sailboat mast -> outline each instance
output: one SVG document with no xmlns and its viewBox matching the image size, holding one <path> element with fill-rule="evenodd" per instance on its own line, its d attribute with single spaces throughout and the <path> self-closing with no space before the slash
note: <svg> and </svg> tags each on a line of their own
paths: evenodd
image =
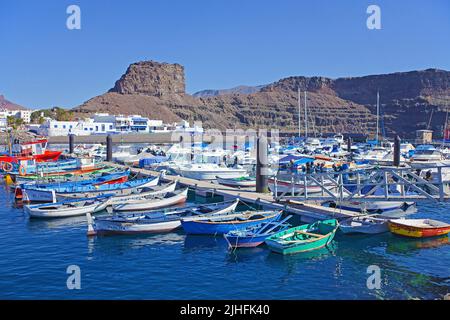
<svg viewBox="0 0 450 320">
<path fill-rule="evenodd" d="M 307 111 L 307 107 L 306 98 L 307 100 L 306 94 L 307 94 L 305 89 L 304 96 L 304 105 L 305 121 L 305 138 L 308 138 L 308 122 Z"/>
<path fill-rule="evenodd" d="M 301 133 L 301 117 L 300 119 L 301 111 L 301 96 L 300 87 L 298 87 L 298 135 L 299 141 L 300 143 Z"/>
<path fill-rule="evenodd" d="M 376 127 L 376 137 L 375 139 L 378 146 L 379 132 L 379 91 L 377 91 L 377 110 Z"/>
</svg>

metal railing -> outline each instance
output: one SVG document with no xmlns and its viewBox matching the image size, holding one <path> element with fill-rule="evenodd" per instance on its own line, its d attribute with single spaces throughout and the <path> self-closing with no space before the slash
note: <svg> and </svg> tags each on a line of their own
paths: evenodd
<svg viewBox="0 0 450 320">
<path fill-rule="evenodd" d="M 334 201 L 338 202 L 347 201 L 438 201 L 450 201 L 449 187 L 450 183 L 450 164 L 442 166 L 430 166 L 418 168 L 406 167 L 377 167 L 337 172 L 312 173 L 280 174 L 269 179 L 269 186 L 276 201 L 293 199 L 300 200 Z"/>
</svg>

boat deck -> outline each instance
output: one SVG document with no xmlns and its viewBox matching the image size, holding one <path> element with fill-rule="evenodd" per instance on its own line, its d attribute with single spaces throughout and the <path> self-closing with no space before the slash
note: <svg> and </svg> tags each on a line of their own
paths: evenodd
<svg viewBox="0 0 450 320">
<path fill-rule="evenodd" d="M 254 187 L 238 189 L 230 186 L 226 186 L 211 182 L 187 178 L 179 176 L 166 174 L 163 180 L 170 181 L 178 180 L 181 185 L 188 186 L 195 190 L 197 194 L 204 195 L 218 195 L 222 196 L 227 200 L 239 197 L 243 201 L 248 203 L 259 204 L 265 208 L 274 209 L 283 209 L 288 212 L 298 215 L 302 221 L 307 222 L 332 218 L 343 219 L 359 215 L 354 212 L 342 209 L 325 207 L 311 202 L 303 202 L 291 200 L 284 202 L 276 202 L 271 193 L 257 193 Z M 131 168 L 131 172 L 143 176 L 155 176 L 161 173 L 145 169 L 135 168 Z M 122 168 L 126 167 L 116 163 L 106 162 L 107 165 Z"/>
</svg>

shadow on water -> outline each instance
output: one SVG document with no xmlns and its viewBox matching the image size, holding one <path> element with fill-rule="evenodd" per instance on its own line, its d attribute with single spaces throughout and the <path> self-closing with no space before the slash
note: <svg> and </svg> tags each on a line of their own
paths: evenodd
<svg viewBox="0 0 450 320">
<path fill-rule="evenodd" d="M 222 235 L 213 236 L 211 235 L 193 235 L 189 234 L 185 236 L 183 251 L 188 251 L 202 249 L 207 249 L 216 248 L 219 250 L 226 250 L 227 246 L 226 240 L 224 239 Z"/>
</svg>

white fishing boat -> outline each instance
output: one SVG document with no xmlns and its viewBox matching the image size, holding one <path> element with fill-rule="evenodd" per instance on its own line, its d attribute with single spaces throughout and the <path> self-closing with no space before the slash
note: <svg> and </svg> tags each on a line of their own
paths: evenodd
<svg viewBox="0 0 450 320">
<path fill-rule="evenodd" d="M 188 188 L 185 188 L 172 192 L 164 194 L 150 195 L 142 196 L 136 199 L 128 200 L 126 202 L 112 205 L 113 211 L 133 211 L 152 210 L 160 208 L 168 207 L 186 202 L 188 193 Z"/>
<path fill-rule="evenodd" d="M 139 200 L 143 198 L 161 195 L 165 195 L 175 191 L 177 185 L 177 181 L 176 181 L 160 186 L 152 187 L 150 191 L 145 191 L 145 189 L 141 189 L 136 192 L 129 195 L 119 196 L 112 196 L 108 201 L 110 205 L 121 204 L 129 202 L 127 201 Z"/>
<path fill-rule="evenodd" d="M 177 172 L 183 176 L 183 177 L 200 180 L 215 180 L 217 175 L 223 178 L 238 178 L 248 173 L 246 169 L 223 167 L 216 164 L 202 163 L 199 164 L 195 164 L 183 165 L 178 168 Z"/>
<path fill-rule="evenodd" d="M 339 203 L 332 202 L 332 206 L 338 208 L 351 211 L 357 212 L 378 213 L 382 214 L 391 211 L 402 209 L 402 210 L 414 204 L 414 202 L 387 201 L 375 201 L 371 202 L 359 201 L 343 201 Z"/>
<path fill-rule="evenodd" d="M 371 216 L 357 216 L 341 221 L 339 227 L 342 232 L 346 234 L 358 233 L 367 234 L 376 234 L 383 233 L 389 231 L 388 223 L 388 219 L 379 218 Z"/>
<path fill-rule="evenodd" d="M 152 233 L 171 232 L 181 227 L 181 218 L 200 216 L 205 214 L 218 215 L 234 211 L 239 203 L 239 199 L 232 201 L 180 208 L 168 209 L 161 211 L 153 211 L 142 213 L 123 214 L 106 217 L 92 217 L 90 213 L 87 214 L 88 228 L 88 235 L 103 234 L 123 234 L 146 233 Z"/>
<path fill-rule="evenodd" d="M 37 218 L 57 218 L 77 216 L 84 215 L 101 211 L 105 209 L 108 205 L 108 197 L 100 197 L 98 198 L 91 198 L 78 200 L 69 200 L 57 203 L 45 204 L 32 205 L 28 205 L 24 206 L 24 211 L 29 214 L 30 217 Z"/>
</svg>

